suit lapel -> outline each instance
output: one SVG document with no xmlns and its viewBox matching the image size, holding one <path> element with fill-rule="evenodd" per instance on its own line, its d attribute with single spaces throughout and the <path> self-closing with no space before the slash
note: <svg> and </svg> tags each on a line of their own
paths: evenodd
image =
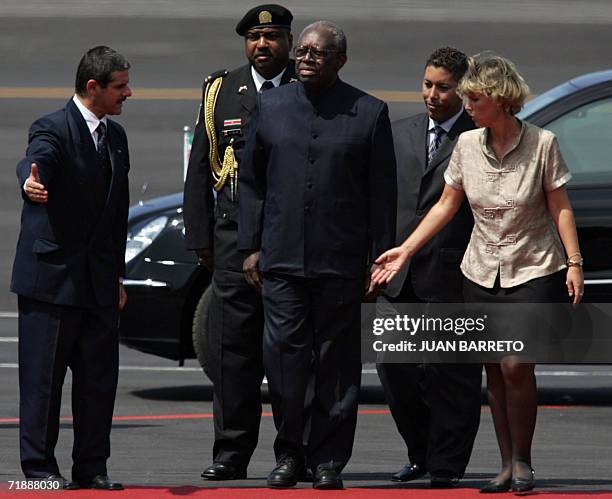
<svg viewBox="0 0 612 499">
<path fill-rule="evenodd" d="M 104 210 L 105 212 L 111 203 L 113 198 L 117 192 L 117 185 L 123 171 L 121 167 L 123 163 L 122 159 L 124 152 L 121 148 L 121 143 L 114 124 L 110 119 L 107 120 L 108 126 L 107 128 L 108 132 L 107 138 L 108 142 L 109 154 L 112 172 L 111 180 Z"/>
<path fill-rule="evenodd" d="M 292 82 L 297 81 L 295 70 L 295 62 L 294 60 L 290 60 L 286 69 L 281 79 L 280 84 L 281 85 L 283 85 Z"/>
<path fill-rule="evenodd" d="M 243 67 L 238 83 L 236 90 L 238 94 L 238 99 L 242 106 L 250 113 L 254 110 L 257 100 L 257 93 L 255 84 L 252 77 L 250 64 Z M 290 60 L 286 70 L 281 78 L 280 85 L 286 84 L 296 80 L 295 69 L 295 62 Z"/>
<path fill-rule="evenodd" d="M 252 112 L 256 104 L 256 98 L 257 94 L 255 84 L 252 77 L 250 64 L 243 67 L 240 77 L 237 80 L 237 87 L 234 91 L 237 93 L 240 104 L 250 113 Z"/>
<path fill-rule="evenodd" d="M 448 158 L 451 154 L 458 137 L 462 132 L 473 128 L 473 124 L 469 116 L 464 110 L 448 133 L 446 133 L 439 148 L 434 155 L 431 161 L 427 166 L 425 170 L 426 173 L 434 169 Z M 426 139 L 425 156 L 427 153 L 427 147 L 428 143 Z M 425 131 L 427 140 L 427 126 Z"/>
<path fill-rule="evenodd" d="M 427 167 L 428 133 L 428 117 L 425 113 L 422 118 L 423 119 L 418 120 L 413 123 L 413 129 L 411 133 L 412 138 L 415 142 L 415 150 L 417 153 L 417 164 L 419 171 L 424 172 Z"/>
<path fill-rule="evenodd" d="M 91 159 L 95 157 L 96 151 L 92 136 L 86 122 L 78 108 L 71 99 L 70 99 L 66 106 L 70 117 L 74 127 L 71 126 L 71 132 L 73 143 L 77 149 L 83 153 L 87 162 Z"/>
</svg>

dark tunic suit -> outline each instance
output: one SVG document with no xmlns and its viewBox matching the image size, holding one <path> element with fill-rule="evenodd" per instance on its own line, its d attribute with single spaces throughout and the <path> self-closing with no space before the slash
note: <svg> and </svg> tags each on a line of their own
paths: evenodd
<svg viewBox="0 0 612 499">
<path fill-rule="evenodd" d="M 479 422 L 480 408 L 481 365 L 455 364 L 378 364 L 378 370 L 392 414 L 399 430 L 407 445 L 411 462 L 439 475 L 462 476 L 468 463 Z M 444 187 L 443 174 L 448 164 L 452 150 L 460 133 L 475 127 L 465 110 L 447 134 L 430 162 L 427 162 L 428 134 L 428 115 L 422 114 L 395 122 L 393 132 L 398 172 L 398 221 L 396 243 L 401 244 L 439 199 Z M 462 276 L 459 266 L 471 234 L 473 219 L 467 200 L 450 223 L 424 246 L 386 289 L 385 295 L 391 302 L 462 302 Z"/>
<path fill-rule="evenodd" d="M 256 127 L 252 130 L 240 173 L 241 217 L 239 248 L 243 250 L 261 249 L 260 268 L 264 274 L 264 362 L 278 435 L 275 444 L 277 458 L 287 447 L 301 453 L 304 399 L 308 381 L 314 367 L 315 393 L 312 403 L 310 436 L 308 442 L 307 465 L 313 469 L 322 464 L 341 471 L 351 455 L 360 380 L 360 344 L 359 335 L 360 303 L 364 293 L 364 277 L 369 262 L 393 244 L 395 230 L 395 160 L 386 104 L 343 82 L 337 81 L 331 88 L 318 95 L 309 95 L 301 83 L 293 83 L 260 96 Z"/>
<path fill-rule="evenodd" d="M 213 382 L 214 390 L 213 406 L 215 435 L 213 461 L 231 463 L 239 468 L 246 467 L 257 443 L 261 413 L 261 383 L 263 378 L 262 349 L 263 319 L 261 296 L 246 283 L 242 271 L 244 256 L 236 250 L 239 217 L 238 198 L 232 199 L 229 183 L 217 194 L 216 205 L 213 195 L 213 181 L 209 160 L 209 143 L 204 124 L 203 107 L 196 127 L 185 186 L 184 209 L 187 249 L 209 248 L 213 250 L 215 259 L 207 341 L 208 374 Z M 252 78 L 250 65 L 246 65 L 224 75 L 215 108 L 215 127 L 218 138 L 218 154 L 221 162 L 231 139 L 240 170 L 243 150 L 252 114 L 256 105 L 257 91 Z M 288 83 L 295 75 L 292 60 L 281 80 L 281 84 Z"/>
<path fill-rule="evenodd" d="M 67 366 L 71 368 L 73 378 L 72 407 L 74 417 L 73 478 L 83 482 L 106 472 L 106 461 L 110 454 L 109 436 L 118 374 L 118 337 L 117 333 L 119 277 L 123 275 L 127 220 L 129 160 L 126 135 L 120 125 L 108 120 L 108 155 L 98 154 L 87 124 L 72 99 L 65 108 L 39 119 L 31 126 L 26 157 L 16 166 L 20 189 L 29 175 L 31 162 L 37 163 L 42 182 L 49 192 L 48 204 L 31 203 L 22 191 L 24 202 L 11 286 L 12 291 L 19 294 L 20 439 L 22 469 L 27 476 L 40 477 L 60 472 L 53 453 L 58 436 L 61 390 Z"/>
</svg>

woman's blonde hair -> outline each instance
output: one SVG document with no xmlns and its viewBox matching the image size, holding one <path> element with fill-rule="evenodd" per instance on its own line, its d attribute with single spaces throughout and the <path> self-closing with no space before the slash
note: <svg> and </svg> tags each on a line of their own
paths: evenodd
<svg viewBox="0 0 612 499">
<path fill-rule="evenodd" d="M 523 78 L 518 72 L 515 66 L 510 60 L 498 55 L 490 54 L 479 54 L 468 58 L 468 68 L 464 76 L 459 83 L 458 90 L 461 95 L 465 97 L 471 94 L 479 94 L 488 96 L 500 102 L 510 114 L 514 115 L 520 111 L 530 91 L 528 86 Z"/>
</svg>

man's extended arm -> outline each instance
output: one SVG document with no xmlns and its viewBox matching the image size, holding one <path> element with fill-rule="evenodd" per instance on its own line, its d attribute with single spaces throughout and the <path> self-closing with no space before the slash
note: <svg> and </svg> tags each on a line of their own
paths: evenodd
<svg viewBox="0 0 612 499">
<path fill-rule="evenodd" d="M 18 163 L 16 172 L 23 200 L 35 203 L 46 203 L 48 199 L 48 192 L 47 188 L 56 170 L 60 160 L 60 152 L 59 139 L 55 133 L 53 123 L 46 118 L 41 118 L 32 124 L 29 133 L 26 157 Z"/>
</svg>

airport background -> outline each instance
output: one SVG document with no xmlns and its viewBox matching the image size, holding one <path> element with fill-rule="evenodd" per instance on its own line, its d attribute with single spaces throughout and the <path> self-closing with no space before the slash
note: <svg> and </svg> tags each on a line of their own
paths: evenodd
<svg viewBox="0 0 612 499">
<path fill-rule="evenodd" d="M 1 0 L 0 5 L 0 243 L 0 368 L 3 381 L 0 393 L 0 483 L 18 478 L 16 341 L 16 300 L 8 290 L 21 204 L 14 169 L 25 150 L 28 126 L 36 117 L 62 106 L 71 95 L 76 65 L 86 48 L 106 43 L 124 54 L 132 62 L 131 83 L 134 93 L 118 120 L 125 126 L 130 141 L 132 202 L 178 191 L 182 189 L 182 128 L 195 122 L 200 84 L 205 75 L 220 68 L 230 69 L 244 63 L 243 42 L 234 31 L 235 24 L 246 10 L 260 2 L 229 0 L 125 0 L 85 1 Z M 321 18 L 333 20 L 344 28 L 348 38 L 348 62 L 340 75 L 345 81 L 389 100 L 392 120 L 423 111 L 419 93 L 424 60 L 437 46 L 451 44 L 470 54 L 491 49 L 513 59 L 536 95 L 579 74 L 611 68 L 612 2 L 604 0 L 522 0 L 406 1 L 290 0 L 282 3 L 294 12 L 294 36 L 308 23 Z M 210 387 L 194 361 L 181 370 L 172 362 L 122 349 L 120 383 L 115 414 L 120 418 L 114 426 L 111 476 L 127 484 L 211 486 L 200 481 L 201 468 L 210 461 L 212 431 Z M 612 374 L 607 366 L 539 366 L 542 407 L 534 447 L 534 462 L 539 484 L 551 490 L 612 490 L 610 449 L 612 445 L 610 427 Z M 387 487 L 386 478 L 406 461 L 405 451 L 384 404 L 375 373 L 367 372 L 354 456 L 346 470 L 347 486 Z M 496 471 L 498 457 L 491 420 L 485 406 L 476 447 L 464 486 L 479 486 Z M 263 419 L 259 446 L 248 474 L 254 477 L 239 486 L 261 486 L 273 463 L 271 444 L 274 430 L 270 416 Z M 67 420 L 60 436 L 59 457 L 64 470 L 68 473 L 71 424 Z M 65 404 L 63 415 L 69 416 L 69 404 Z M 424 488 L 426 482 L 406 486 Z"/>
</svg>

